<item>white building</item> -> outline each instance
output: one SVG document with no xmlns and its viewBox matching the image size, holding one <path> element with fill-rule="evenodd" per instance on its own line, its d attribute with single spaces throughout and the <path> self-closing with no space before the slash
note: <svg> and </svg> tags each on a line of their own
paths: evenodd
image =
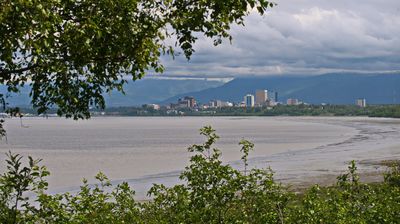
<svg viewBox="0 0 400 224">
<path fill-rule="evenodd" d="M 356 105 L 360 107 L 366 107 L 367 106 L 365 97 L 364 99 L 357 99 L 356 101 Z"/>
<path fill-rule="evenodd" d="M 254 95 L 248 94 L 244 97 L 244 100 L 246 107 L 254 107 L 255 103 L 254 99 Z"/>
</svg>

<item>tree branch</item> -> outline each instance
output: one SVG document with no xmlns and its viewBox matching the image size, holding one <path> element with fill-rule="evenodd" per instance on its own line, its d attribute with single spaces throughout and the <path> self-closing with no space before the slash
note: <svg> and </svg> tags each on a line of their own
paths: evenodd
<svg viewBox="0 0 400 224">
<path fill-rule="evenodd" d="M 16 73 L 22 73 L 33 69 L 39 67 L 38 63 L 33 65 L 27 66 L 28 67 L 18 69 L 10 70 L 6 70 L 0 69 L 0 74 L 1 76 L 6 75 L 8 75 Z"/>
</svg>

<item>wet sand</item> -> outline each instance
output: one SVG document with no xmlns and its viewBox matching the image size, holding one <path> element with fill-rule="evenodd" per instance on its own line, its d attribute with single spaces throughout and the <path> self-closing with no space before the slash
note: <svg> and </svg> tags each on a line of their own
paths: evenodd
<svg viewBox="0 0 400 224">
<path fill-rule="evenodd" d="M 276 178 L 284 183 L 300 186 L 315 182 L 331 183 L 336 176 L 345 171 L 348 162 L 354 159 L 360 163 L 359 168 L 364 174 L 381 172 L 384 168 L 374 164 L 378 161 L 400 158 L 400 120 L 351 117 L 202 117 L 164 118 L 125 118 L 97 118 L 87 121 L 76 122 L 69 120 L 54 118 L 48 119 L 32 118 L 24 119 L 22 123 L 29 128 L 22 128 L 18 119 L 6 120 L 6 126 L 8 133 L 8 143 L 0 142 L 0 159 L 4 162 L 4 153 L 9 150 L 43 159 L 43 164 L 47 166 L 52 173 L 49 180 L 52 192 L 73 191 L 78 187 L 84 177 L 93 182 L 93 176 L 99 171 L 103 171 L 115 184 L 126 180 L 136 189 L 139 198 L 144 198 L 146 192 L 153 183 L 162 183 L 168 185 L 177 184 L 179 172 L 187 165 L 190 154 L 185 151 L 188 145 L 195 143 L 202 143 L 203 139 L 198 133 L 198 129 L 205 125 L 212 125 L 221 137 L 217 145 L 223 151 L 223 160 L 240 169 L 242 165 L 239 160 L 240 156 L 238 143 L 243 137 L 255 142 L 255 151 L 250 154 L 250 166 L 261 168 L 270 166 L 276 173 Z M 5 171 L 3 166 L 0 171 Z"/>
<path fill-rule="evenodd" d="M 355 135 L 344 141 L 320 146 L 312 149 L 299 151 L 289 154 L 279 154 L 269 159 L 272 168 L 277 171 L 276 175 L 277 179 L 284 183 L 295 186 L 296 188 L 313 184 L 329 185 L 335 183 L 337 176 L 347 171 L 348 164 L 354 159 L 357 163 L 357 167 L 362 181 L 370 182 L 383 181 L 382 173 L 388 169 L 388 166 L 382 165 L 381 161 L 400 160 L 400 119 L 378 118 L 350 117 L 341 118 L 337 117 L 327 117 L 323 118 L 315 117 L 307 117 L 300 120 L 304 121 L 339 125 L 353 128 L 357 131 Z M 255 158 L 254 164 L 267 158 Z"/>
</svg>

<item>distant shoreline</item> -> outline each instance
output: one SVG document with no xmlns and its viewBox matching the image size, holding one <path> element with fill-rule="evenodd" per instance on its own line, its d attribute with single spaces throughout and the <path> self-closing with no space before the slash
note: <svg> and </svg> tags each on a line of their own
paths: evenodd
<svg viewBox="0 0 400 224">
<path fill-rule="evenodd" d="M 400 105 L 369 105 L 365 107 L 361 107 L 354 105 L 312 105 L 303 104 L 299 105 L 279 105 L 271 107 L 253 107 L 249 108 L 243 107 L 228 107 L 208 108 L 204 109 L 198 108 L 171 108 L 163 106 L 158 109 L 150 108 L 145 106 L 141 107 L 118 107 L 108 108 L 104 110 L 91 110 L 91 117 L 187 117 L 214 117 L 239 116 L 246 117 L 257 116 L 261 117 L 286 116 L 297 116 L 301 117 L 305 116 L 318 117 L 375 117 L 396 118 L 400 118 Z M 45 115 L 37 115 L 35 110 L 27 108 L 20 108 L 23 117 L 58 117 L 56 109 L 52 109 Z M 4 113 L 1 113 L 3 117 L 8 116 Z"/>
</svg>

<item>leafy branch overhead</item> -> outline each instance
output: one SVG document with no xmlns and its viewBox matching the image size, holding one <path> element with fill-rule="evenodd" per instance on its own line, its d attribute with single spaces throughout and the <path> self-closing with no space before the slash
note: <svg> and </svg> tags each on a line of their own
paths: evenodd
<svg viewBox="0 0 400 224">
<path fill-rule="evenodd" d="M 115 89 L 122 92 L 126 74 L 134 80 L 142 78 L 148 70 L 162 73 L 164 69 L 159 57 L 164 54 L 174 56 L 175 49 L 181 49 L 188 60 L 194 51 L 193 46 L 199 34 L 214 39 L 215 46 L 220 44 L 224 38 L 232 39 L 229 33 L 231 24 L 243 24 L 244 17 L 252 10 L 256 10 L 261 14 L 274 4 L 264 0 L 0 0 L 0 84 L 5 84 L 10 92 L 17 92 L 20 87 L 28 83 L 32 86 L 31 96 L 33 105 L 37 108 L 39 113 L 44 113 L 51 107 L 57 106 L 59 115 L 76 118 L 86 118 L 90 116 L 88 111 L 90 107 L 105 108 L 105 103 L 102 94 Z M 170 40 L 176 40 L 172 45 Z"/>
</svg>

